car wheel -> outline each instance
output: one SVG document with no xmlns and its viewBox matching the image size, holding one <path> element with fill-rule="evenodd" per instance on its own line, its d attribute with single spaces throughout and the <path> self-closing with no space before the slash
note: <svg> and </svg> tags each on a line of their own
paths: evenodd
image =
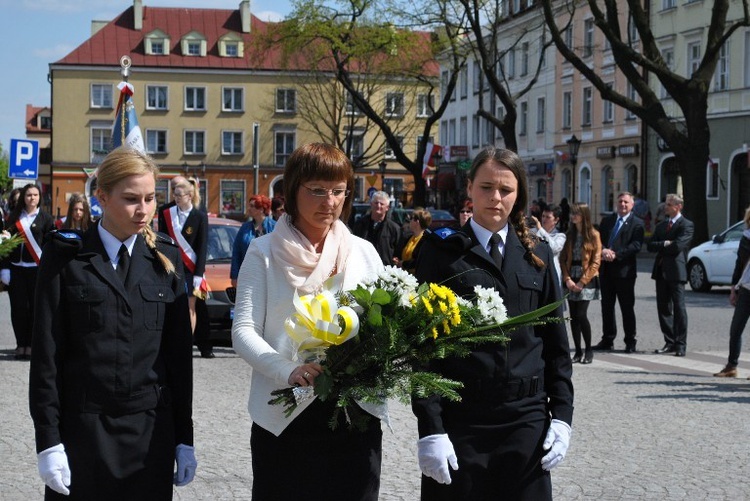
<svg viewBox="0 0 750 501">
<path fill-rule="evenodd" d="M 696 259 L 688 263 L 688 279 L 692 290 L 699 292 L 707 292 L 711 289 L 711 285 L 708 281 L 705 269 L 702 263 Z"/>
</svg>

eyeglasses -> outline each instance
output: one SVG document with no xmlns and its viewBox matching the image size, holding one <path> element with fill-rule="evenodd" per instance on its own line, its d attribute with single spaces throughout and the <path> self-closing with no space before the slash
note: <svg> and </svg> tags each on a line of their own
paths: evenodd
<svg viewBox="0 0 750 501">
<path fill-rule="evenodd" d="M 460 213 L 465 214 L 471 214 L 474 212 L 471 210 L 461 210 Z"/>
<path fill-rule="evenodd" d="M 326 197 L 332 195 L 336 198 L 340 198 L 349 196 L 351 190 L 345 189 L 335 189 L 315 188 L 311 188 L 304 186 L 301 187 L 305 188 L 312 196 L 319 197 Z"/>
</svg>

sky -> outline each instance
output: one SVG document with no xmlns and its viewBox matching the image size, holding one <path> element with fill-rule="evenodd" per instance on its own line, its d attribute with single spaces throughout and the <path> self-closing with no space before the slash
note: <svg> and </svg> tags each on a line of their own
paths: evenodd
<svg viewBox="0 0 750 501">
<path fill-rule="evenodd" d="M 0 0 L 0 32 L 3 42 L 0 48 L 0 144 L 3 152 L 8 152 L 11 139 L 25 139 L 25 114 L 26 104 L 37 106 L 50 106 L 50 86 L 47 80 L 49 64 L 61 59 L 90 37 L 92 20 L 111 20 L 133 5 L 133 0 Z M 143 6 L 231 9 L 237 9 L 241 0 L 143 0 Z M 262 20 L 280 20 L 292 10 L 291 0 L 251 0 L 251 13 Z"/>
</svg>

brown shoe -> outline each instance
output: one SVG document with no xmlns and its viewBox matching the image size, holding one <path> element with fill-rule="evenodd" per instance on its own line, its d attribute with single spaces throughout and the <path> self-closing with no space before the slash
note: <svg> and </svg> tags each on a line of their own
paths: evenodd
<svg viewBox="0 0 750 501">
<path fill-rule="evenodd" d="M 727 365 L 719 372 L 714 374 L 714 377 L 720 377 L 733 378 L 738 376 L 738 372 L 736 367 L 734 367 Z"/>
</svg>

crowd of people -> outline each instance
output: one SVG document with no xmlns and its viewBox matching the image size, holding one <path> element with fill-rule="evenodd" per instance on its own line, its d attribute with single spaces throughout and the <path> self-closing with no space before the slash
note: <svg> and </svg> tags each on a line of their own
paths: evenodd
<svg viewBox="0 0 750 501">
<path fill-rule="evenodd" d="M 251 196 L 247 216 L 234 243 L 230 277 L 237 290 L 232 334 L 233 350 L 252 367 L 248 404 L 254 499 L 284 499 L 305 496 L 313 485 L 318 498 L 370 500 L 378 499 L 382 453 L 381 421 L 388 415 L 384 405 L 363 405 L 367 418 L 363 427 L 348 427 L 343 413 L 333 429 L 330 421 L 335 402 L 305 397 L 287 418 L 282 407 L 269 404 L 271 392 L 282 387 L 312 387 L 323 370 L 320 355 L 301 359 L 286 335 L 285 320 L 294 312 L 293 295 L 319 293 L 334 275 L 341 290 L 352 289 L 390 265 L 401 267 L 422 283 L 440 283 L 469 298 L 478 286 L 498 291 L 511 317 L 560 301 L 554 316 L 568 317 L 574 349 L 571 354 L 565 322 L 542 323 L 517 329 L 508 343 L 473 346 L 467 357 L 435 360 L 423 368 L 463 383 L 460 402 L 432 395 L 415 395 L 411 402 L 418 428 L 417 461 L 422 472 L 421 500 L 486 500 L 501 492 L 514 499 L 551 499 L 551 470 L 564 459 L 570 442 L 573 407 L 572 363 L 591 364 L 596 350 L 613 350 L 616 338 L 615 303 L 620 303 L 626 353 L 636 353 L 635 283 L 637 276 L 636 256 L 643 246 L 647 225 L 639 215 L 637 195 L 620 192 L 615 211 L 596 225 L 586 203 L 529 201 L 524 164 L 514 151 L 490 147 L 479 152 L 468 173 L 467 198 L 459 205 L 457 225 L 431 232 L 431 212 L 415 207 L 403 228 L 387 215 L 392 204 L 388 194 L 378 190 L 370 196 L 370 211 L 348 228 L 355 177 L 350 160 L 336 147 L 314 142 L 297 148 L 285 164 L 283 197 Z M 197 469 L 192 430 L 192 345 L 196 344 L 202 357 L 214 358 L 207 330 L 205 270 L 208 223 L 197 180 L 177 176 L 171 180 L 173 201 L 156 209 L 157 166 L 147 155 L 119 147 L 108 155 L 97 170 L 97 196 L 104 215 L 94 222 L 86 196 L 72 193 L 66 217 L 56 220 L 39 208 L 41 191 L 33 183 L 21 188 L 4 224 L 7 231 L 20 234 L 25 241 L 0 263 L 0 280 L 8 288 L 17 359 L 31 359 L 29 402 L 35 429 L 39 472 L 46 485 L 45 499 L 172 498 L 172 486 L 190 483 Z M 651 279 L 655 281 L 659 324 L 666 344 L 655 352 L 686 356 L 687 316 L 685 305 L 686 257 L 694 226 L 682 213 L 683 199 L 668 193 L 647 247 L 655 256 Z M 750 208 L 729 295 L 736 312 L 732 320 L 728 362 L 716 377 L 736 377 L 742 332 L 750 316 Z M 602 339 L 595 345 L 587 307 L 601 299 Z M 289 464 L 312 453 L 315 457 L 288 482 Z M 151 227 L 156 216 L 159 233 Z"/>
</svg>

